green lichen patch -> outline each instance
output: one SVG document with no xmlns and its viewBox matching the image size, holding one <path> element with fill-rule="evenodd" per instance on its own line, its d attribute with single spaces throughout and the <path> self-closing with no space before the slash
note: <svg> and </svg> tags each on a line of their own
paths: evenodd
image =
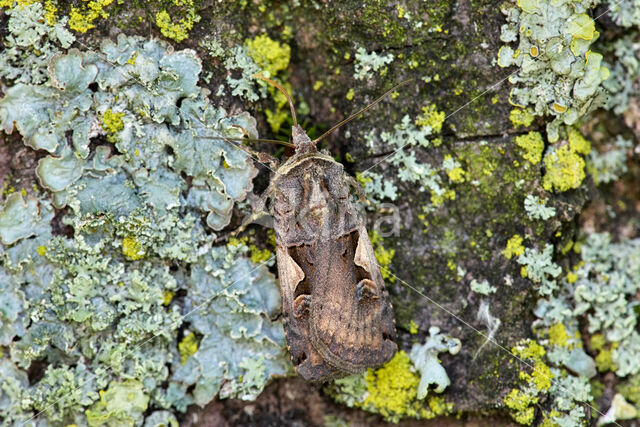
<svg viewBox="0 0 640 427">
<path fill-rule="evenodd" d="M 547 133 L 550 142 L 558 141 L 561 124 L 573 125 L 581 117 L 605 103 L 606 93 L 602 83 L 609 77 L 609 70 L 602 65 L 602 55 L 589 50 L 599 35 L 592 19 L 587 13 L 597 2 L 591 0 L 577 1 L 522 1 L 504 4 L 502 10 L 507 17 L 507 24 L 502 27 L 501 40 L 507 44 L 499 50 L 497 64 L 502 67 L 517 66 L 519 70 L 508 79 L 514 85 L 510 94 L 510 103 L 522 109 L 529 108 L 538 116 L 553 116 L 554 120 L 547 124 Z M 515 49 L 509 43 L 519 43 Z"/>
<path fill-rule="evenodd" d="M 144 387 L 142 383 L 133 380 L 129 380 L 121 383 L 111 382 L 107 390 L 100 392 L 100 400 L 85 412 L 87 417 L 88 426 L 115 425 L 134 425 L 142 420 L 142 415 L 148 407 L 149 397 L 144 391 Z"/>
<path fill-rule="evenodd" d="M 48 78 L 47 67 L 49 60 L 63 48 L 67 48 L 74 42 L 75 38 L 65 27 L 67 21 L 66 17 L 50 25 L 46 18 L 46 11 L 39 2 L 33 2 L 29 4 L 23 4 L 13 9 L 4 12 L 9 15 L 7 29 L 10 35 L 5 41 L 4 50 L 0 56 L 0 77 L 15 83 L 34 84 L 41 84 Z M 13 5 L 14 1 L 9 1 L 9 6 Z"/>
<path fill-rule="evenodd" d="M 518 136 L 515 139 L 516 145 L 522 149 L 523 153 L 522 157 L 530 162 L 534 165 L 540 163 L 544 149 L 544 141 L 541 134 L 538 132 L 532 131 L 527 134 Z"/>
<path fill-rule="evenodd" d="M 155 22 L 163 36 L 171 39 L 177 42 L 180 42 L 186 39 L 196 23 L 200 21 L 200 16 L 197 12 L 197 9 L 194 0 L 171 0 L 169 9 L 162 9 L 155 13 Z"/>
<path fill-rule="evenodd" d="M 585 177 L 585 161 L 580 155 L 573 151 L 567 144 L 545 155 L 544 162 L 546 172 L 543 178 L 543 187 L 548 191 L 553 191 L 562 192 L 578 188 L 581 184 Z"/>
<path fill-rule="evenodd" d="M 109 17 L 108 8 L 115 0 L 85 0 L 81 7 L 72 6 L 69 15 L 69 28 L 80 33 L 85 33 L 89 30 L 95 27 L 94 21 L 100 18 L 104 19 Z"/>
<path fill-rule="evenodd" d="M 430 385 L 435 385 L 434 393 L 442 393 L 450 382 L 446 372 L 439 362 L 437 353 L 446 352 L 457 354 L 461 346 L 460 341 L 445 334 L 441 334 L 438 328 L 431 328 L 429 336 L 424 344 L 414 346 L 410 354 L 400 350 L 392 360 L 377 370 L 369 369 L 365 374 L 357 375 L 334 381 L 327 389 L 337 401 L 352 407 L 357 407 L 382 415 L 387 421 L 396 422 L 404 418 L 428 419 L 451 413 L 454 405 L 446 402 L 443 396 L 427 395 Z"/>
<path fill-rule="evenodd" d="M 266 77 L 271 77 L 275 76 L 280 72 L 288 68 L 291 55 L 291 49 L 289 45 L 273 40 L 265 33 L 245 42 L 247 49 L 247 53 L 261 69 L 265 71 Z"/>
<path fill-rule="evenodd" d="M 250 261 L 246 244 L 213 246 L 213 230 L 223 228 L 229 221 L 233 206 L 251 191 L 255 168 L 247 154 L 217 136 L 255 135 L 255 120 L 246 113 L 231 115 L 208 102 L 208 92 L 197 85 L 201 63 L 192 51 L 175 51 L 161 41 L 121 36 L 116 43 L 104 41 L 99 52 L 72 51 L 52 57 L 47 68 L 48 81 L 10 86 L 0 102 L 0 123 L 5 132 L 18 131 L 27 146 L 46 149 L 50 154 L 42 157 L 35 171 L 46 192 L 26 199 L 19 191 L 9 195 L 0 212 L 0 291 L 0 345 L 8 350 L 2 353 L 3 400 L 11 404 L 0 406 L 0 419 L 20 423 L 42 410 L 41 421 L 52 424 L 130 425 L 154 422 L 176 425 L 175 414 L 193 403 L 204 405 L 216 396 L 254 399 L 272 376 L 289 373 L 282 325 L 272 320 L 280 309 L 279 288 L 267 267 Z M 69 236 L 52 234 L 53 207 L 68 207 L 61 221 L 73 231 Z M 24 383 L 24 375 L 35 360 L 47 367 L 43 379 Z M 109 144 L 94 138 L 106 134 Z M 189 340 L 178 334 L 190 330 Z"/>
</svg>

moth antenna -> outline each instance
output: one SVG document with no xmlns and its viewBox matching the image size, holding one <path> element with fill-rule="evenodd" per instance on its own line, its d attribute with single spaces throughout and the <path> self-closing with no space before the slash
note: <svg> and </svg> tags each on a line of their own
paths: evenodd
<svg viewBox="0 0 640 427">
<path fill-rule="evenodd" d="M 266 139 L 254 138 L 241 138 L 221 136 L 199 136 L 196 138 L 203 139 L 215 139 L 228 140 L 242 142 L 258 142 L 273 143 L 285 146 L 291 148 L 295 148 L 294 144 L 285 141 L 277 140 Z"/>
<path fill-rule="evenodd" d="M 290 108 L 292 116 L 294 126 L 298 127 L 298 123 L 293 102 L 290 96 L 284 87 L 275 81 L 265 77 L 259 74 L 254 74 L 253 77 L 260 79 L 269 83 L 274 86 L 283 93 L 288 101 Z"/>
<path fill-rule="evenodd" d="M 383 100 L 388 95 L 393 92 L 400 87 L 413 81 L 415 79 L 409 79 L 397 84 L 387 91 L 381 96 L 368 105 L 335 125 L 319 137 L 312 142 L 316 143 L 323 139 L 336 130 L 342 126 L 348 123 L 360 115 L 373 107 Z"/>
</svg>

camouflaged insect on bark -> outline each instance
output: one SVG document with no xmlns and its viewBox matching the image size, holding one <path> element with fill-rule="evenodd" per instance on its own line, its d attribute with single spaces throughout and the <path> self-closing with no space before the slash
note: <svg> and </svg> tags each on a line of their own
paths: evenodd
<svg viewBox="0 0 640 427">
<path fill-rule="evenodd" d="M 292 132 L 296 153 L 277 170 L 267 194 L 271 198 L 277 247 L 277 257 L 287 341 L 296 370 L 307 380 L 321 381 L 346 375 L 362 372 L 368 368 L 381 365 L 391 359 L 397 350 L 392 307 L 362 218 L 350 193 L 350 185 L 358 185 L 344 173 L 342 165 L 326 154 L 319 152 L 301 127 L 294 125 Z"/>
</svg>

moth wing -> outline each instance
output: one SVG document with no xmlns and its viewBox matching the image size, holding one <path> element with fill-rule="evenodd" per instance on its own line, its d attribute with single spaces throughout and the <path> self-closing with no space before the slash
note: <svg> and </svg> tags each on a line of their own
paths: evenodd
<svg viewBox="0 0 640 427">
<path fill-rule="evenodd" d="M 366 229 L 361 225 L 358 229 L 331 240 L 321 250 L 315 249 L 318 254 L 312 289 L 312 306 L 310 322 L 311 342 L 321 355 L 332 365 L 351 373 L 361 372 L 369 367 L 381 365 L 390 359 L 397 350 L 392 310 L 387 290 L 384 285 Z M 315 283 L 326 283 L 332 286 L 315 286 Z"/>
<path fill-rule="evenodd" d="M 301 298 L 296 298 L 296 294 L 300 292 L 298 287 L 303 286 L 306 276 L 302 268 L 290 254 L 288 250 L 278 245 L 276 252 L 281 289 L 285 332 L 289 350 L 294 365 L 298 373 L 308 380 L 323 380 L 344 375 L 344 373 L 327 364 L 320 355 L 309 343 L 309 314 L 302 312 L 302 307 L 295 305 Z"/>
</svg>

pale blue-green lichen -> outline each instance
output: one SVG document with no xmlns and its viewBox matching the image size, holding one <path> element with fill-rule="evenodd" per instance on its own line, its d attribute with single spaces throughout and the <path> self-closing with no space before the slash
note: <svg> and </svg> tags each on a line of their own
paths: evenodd
<svg viewBox="0 0 640 427">
<path fill-rule="evenodd" d="M 204 405 L 216 396 L 254 399 L 271 377 L 290 372 L 281 323 L 272 321 L 281 307 L 277 282 L 264 266 L 258 266 L 246 257 L 247 245 L 213 246 L 214 231 L 227 225 L 233 206 L 251 190 L 255 169 L 247 154 L 227 142 L 207 137 L 255 135 L 255 120 L 245 113 L 231 116 L 209 103 L 206 91 L 197 86 L 200 62 L 191 50 L 174 52 L 163 42 L 120 36 L 117 43 L 105 40 L 99 52 L 72 51 L 50 58 L 46 83 L 11 85 L 0 103 L 0 124 L 6 132 L 18 131 L 27 145 L 51 153 L 40 160 L 36 173 L 46 193 L 24 196 L 16 192 L 0 203 L 0 289 L 4 297 L 0 301 L 0 368 L 3 380 L 0 419 L 20 424 L 39 411 L 42 424 L 176 424 L 175 413 L 194 403 Z M 197 349 L 181 362 L 178 331 L 194 332 L 200 338 Z M 68 207 L 61 221 L 73 230 L 70 237 L 52 234 L 53 207 Z M 47 366 L 42 379 L 29 383 L 25 374 L 35 360 Z M 118 112 L 123 124 L 107 131 L 102 120 L 107 110 Z M 141 399 L 124 402 L 118 396 L 131 392 Z"/>
<path fill-rule="evenodd" d="M 67 48 L 74 42 L 75 38 L 65 27 L 67 19 L 63 18 L 53 25 L 46 23 L 44 7 L 38 1 L 31 4 L 21 5 L 11 10 L 5 11 L 9 16 L 7 28 L 9 32 L 4 41 L 4 50 L 0 56 L 0 77 L 13 83 L 36 84 L 42 83 L 48 78 L 47 67 L 49 59 L 63 49 Z"/>
<path fill-rule="evenodd" d="M 626 401 L 623 395 L 618 393 L 612 398 L 611 406 L 607 412 L 599 418 L 598 425 L 603 425 L 613 423 L 617 421 L 637 419 L 640 415 L 640 411 L 630 403 Z"/>
<path fill-rule="evenodd" d="M 637 375 L 640 369 L 637 363 L 637 357 L 640 352 L 640 335 L 637 331 L 637 317 L 634 310 L 637 305 L 637 294 L 640 289 L 640 241 L 636 239 L 612 243 L 609 234 L 591 233 L 581 247 L 582 260 L 573 270 L 570 277 L 558 279 L 558 287 L 554 294 L 538 301 L 535 313 L 539 320 L 532 327 L 547 349 L 547 357 L 555 366 L 551 371 L 560 375 L 550 390 L 555 409 L 566 414 L 556 421 L 569 425 L 579 425 L 584 416 L 575 405 L 581 401 L 588 401 L 589 386 L 588 379 L 595 375 L 595 367 L 611 370 L 619 377 Z M 585 353 L 579 331 L 580 326 L 585 324 L 587 332 L 591 334 L 590 347 L 599 353 L 595 362 Z M 602 358 L 606 355 L 608 362 Z"/>
<path fill-rule="evenodd" d="M 390 53 L 384 55 L 380 55 L 375 52 L 368 53 L 364 47 L 358 47 L 355 54 L 355 69 L 354 78 L 357 80 L 368 80 L 374 77 L 375 73 L 387 64 L 391 63 L 394 59 L 394 55 Z"/>
<path fill-rule="evenodd" d="M 529 194 L 526 197 L 524 201 L 524 207 L 528 217 L 531 219 L 540 219 L 545 221 L 554 216 L 555 216 L 556 212 L 555 208 L 546 206 L 546 201 L 541 199 L 537 196 Z"/>
<path fill-rule="evenodd" d="M 607 7 L 607 11 L 610 12 L 612 19 L 617 25 L 628 28 L 634 26 L 640 28 L 640 1 L 636 0 L 608 0 L 604 3 Z"/>
<path fill-rule="evenodd" d="M 534 283 L 539 284 L 538 292 L 542 295 L 547 295 L 552 293 L 557 287 L 556 278 L 561 274 L 561 268 L 552 261 L 554 247 L 550 244 L 546 244 L 544 250 L 541 252 L 534 248 L 526 248 L 523 253 L 517 258 L 517 262 L 523 266 L 522 275 L 531 279 Z"/>
<path fill-rule="evenodd" d="M 603 46 L 611 51 L 608 59 L 612 61 L 611 66 L 611 76 L 603 83 L 608 92 L 608 96 L 606 107 L 617 114 L 621 114 L 625 112 L 629 109 L 631 102 L 637 98 L 637 81 L 640 77 L 640 51 L 638 48 L 638 32 L 634 30 L 631 34 L 627 34 L 618 39 L 611 45 Z"/>
<path fill-rule="evenodd" d="M 255 101 L 266 96 L 266 90 L 264 86 L 258 86 L 258 89 L 255 89 L 256 80 L 253 76 L 260 73 L 262 70 L 247 53 L 247 48 L 243 46 L 237 46 L 230 49 L 229 54 L 225 60 L 224 64 L 227 69 L 238 69 L 242 72 L 239 78 L 235 78 L 229 74 L 226 79 L 227 83 L 231 89 L 232 96 L 239 96 L 245 98 L 250 101 Z"/>
<path fill-rule="evenodd" d="M 457 354 L 461 348 L 461 344 L 460 340 L 441 333 L 439 328 L 432 326 L 429 330 L 429 336 L 424 344 L 414 344 L 409 355 L 412 362 L 415 367 L 420 373 L 420 381 L 418 385 L 417 394 L 417 399 L 424 399 L 427 395 L 431 385 L 435 385 L 434 391 L 441 394 L 450 384 L 449 378 L 444 368 L 442 367 L 438 358 L 438 353 L 447 352 L 453 355 Z"/>
<path fill-rule="evenodd" d="M 604 153 L 597 150 L 592 150 L 587 159 L 587 170 L 596 184 L 605 184 L 619 179 L 627 170 L 627 150 L 634 146 L 632 141 L 618 135 L 612 144 L 607 144 L 604 148 Z"/>
<path fill-rule="evenodd" d="M 398 181 L 403 183 L 419 185 L 419 191 L 426 191 L 431 193 L 433 197 L 444 197 L 446 190 L 442 185 L 442 179 L 438 173 L 438 169 L 425 162 L 418 160 L 417 153 L 423 149 L 430 147 L 434 132 L 430 125 L 418 126 L 414 124 L 410 117 L 406 115 L 402 119 L 400 123 L 395 125 L 393 131 L 380 131 L 374 128 L 365 135 L 365 141 L 371 153 L 391 149 L 395 151 L 392 155 L 387 158 L 381 168 L 392 170 Z M 368 170 L 358 175 L 358 179 L 363 186 L 366 194 L 373 202 L 378 202 L 386 198 L 393 200 L 397 197 L 397 187 L 394 183 L 384 179 L 384 173 Z"/>
<path fill-rule="evenodd" d="M 470 287 L 472 291 L 484 295 L 488 295 L 497 291 L 497 287 L 493 286 L 486 280 L 479 282 L 474 278 L 470 283 Z"/>
<path fill-rule="evenodd" d="M 601 83 L 608 77 L 609 71 L 602 64 L 602 55 L 589 49 L 599 36 L 594 23 L 588 12 L 597 2 L 593 0 L 569 1 L 525 0 L 505 3 L 502 10 L 507 17 L 507 24 L 502 26 L 501 40 L 506 43 L 519 42 L 515 50 L 509 45 L 502 46 L 498 55 L 498 65 L 502 67 L 518 66 L 517 72 L 508 78 L 514 86 L 510 95 L 510 103 L 521 108 L 531 107 L 537 116 L 551 115 L 555 117 L 547 126 L 548 139 L 552 142 L 558 141 L 560 124 L 571 125 L 587 113 L 604 104 L 606 95 Z"/>
</svg>

